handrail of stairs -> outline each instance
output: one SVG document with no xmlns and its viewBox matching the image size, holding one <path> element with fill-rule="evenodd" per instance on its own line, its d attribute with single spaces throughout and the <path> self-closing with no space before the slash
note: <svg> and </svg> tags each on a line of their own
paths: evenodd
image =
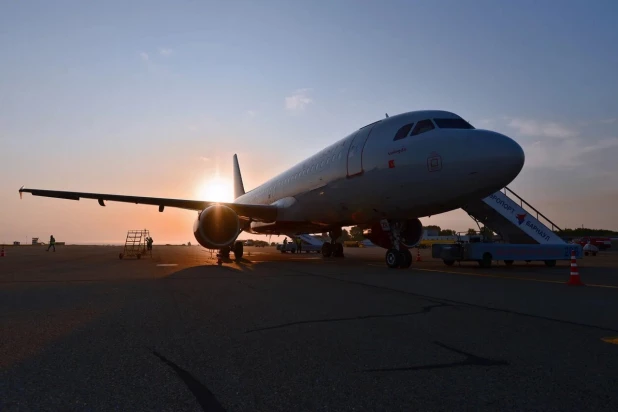
<svg viewBox="0 0 618 412">
<path fill-rule="evenodd" d="M 504 190 L 505 195 L 508 195 L 507 191 L 513 195 L 518 199 L 520 200 L 520 205 L 523 209 L 524 204 L 535 212 L 536 212 L 536 219 L 539 220 L 539 216 L 543 217 L 546 221 L 550 223 L 552 226 L 551 230 L 555 232 L 556 230 L 562 233 L 562 229 L 554 223 L 548 218 L 522 198 L 513 191 L 507 187 L 505 187 Z"/>
</svg>

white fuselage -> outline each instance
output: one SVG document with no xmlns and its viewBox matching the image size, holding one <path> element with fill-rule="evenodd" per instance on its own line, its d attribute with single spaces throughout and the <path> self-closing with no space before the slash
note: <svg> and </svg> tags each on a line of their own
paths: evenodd
<svg viewBox="0 0 618 412">
<path fill-rule="evenodd" d="M 523 168 L 524 154 L 520 146 L 510 138 L 495 132 L 468 128 L 441 128 L 432 120 L 433 129 L 416 135 L 409 135 L 420 121 L 431 119 L 443 119 L 462 120 L 458 115 L 443 111 L 416 111 L 387 118 L 364 127 L 335 143 L 256 188 L 237 198 L 234 203 L 255 204 L 274 204 L 284 206 L 274 223 L 252 222 L 245 230 L 260 233 L 318 232 L 328 228 L 370 223 L 383 218 L 394 219 L 410 219 L 437 214 L 463 207 L 469 200 L 485 197 L 509 184 Z M 412 129 L 395 141 L 396 134 L 411 124 Z"/>
</svg>

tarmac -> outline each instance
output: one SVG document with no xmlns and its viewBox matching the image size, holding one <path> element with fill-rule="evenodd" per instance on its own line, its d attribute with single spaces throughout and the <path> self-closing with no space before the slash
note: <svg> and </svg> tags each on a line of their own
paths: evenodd
<svg viewBox="0 0 618 412">
<path fill-rule="evenodd" d="M 152 257 L 119 260 L 120 247 L 59 246 L 55 253 L 36 246 L 8 247 L 0 262 L 0 411 L 97 411 L 101 410 L 212 411 L 254 411 L 579 410 L 618 410 L 618 253 L 608 252 L 578 260 L 583 287 L 569 286 L 570 262 L 562 261 L 553 269 L 537 263 L 494 266 L 484 270 L 472 262 L 448 267 L 422 250 L 421 260 L 408 269 L 386 269 L 382 248 L 345 248 L 346 257 L 325 259 L 317 254 L 282 254 L 273 248 L 246 247 L 244 260 L 217 265 L 211 252 L 198 246 L 155 246 Z"/>
</svg>

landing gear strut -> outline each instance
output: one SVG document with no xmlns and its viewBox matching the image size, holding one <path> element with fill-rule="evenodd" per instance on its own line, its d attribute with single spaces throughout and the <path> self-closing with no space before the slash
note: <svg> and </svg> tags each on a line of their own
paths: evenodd
<svg viewBox="0 0 618 412">
<path fill-rule="evenodd" d="M 223 259 L 229 259 L 229 255 L 231 250 L 231 248 L 227 246 L 220 249 L 216 256 L 217 258 L 217 263 L 220 267 L 223 263 Z"/>
<path fill-rule="evenodd" d="M 391 248 L 387 250 L 385 257 L 386 264 L 390 268 L 407 268 L 411 266 L 413 259 L 411 252 L 406 248 L 401 245 L 401 238 L 402 224 L 396 221 L 391 223 L 385 219 L 380 222 L 384 231 L 388 231 L 391 243 Z"/>
<path fill-rule="evenodd" d="M 234 249 L 233 250 L 235 257 L 236 260 L 239 261 L 242 259 L 244 251 L 244 246 L 242 241 L 236 241 L 234 245 Z"/>
<path fill-rule="evenodd" d="M 216 256 L 218 265 L 222 265 L 224 259 L 229 261 L 230 257 L 230 253 L 233 252 L 234 254 L 235 260 L 240 261 L 242 258 L 244 251 L 244 245 L 242 241 L 236 241 L 233 245 L 233 247 L 227 246 L 220 249 Z"/>
<path fill-rule="evenodd" d="M 342 233 L 342 228 L 335 228 L 329 232 L 329 236 L 332 242 L 325 242 L 322 246 L 322 255 L 325 257 L 344 257 L 343 245 L 341 243 L 337 243 L 336 240 L 341 237 Z"/>
</svg>

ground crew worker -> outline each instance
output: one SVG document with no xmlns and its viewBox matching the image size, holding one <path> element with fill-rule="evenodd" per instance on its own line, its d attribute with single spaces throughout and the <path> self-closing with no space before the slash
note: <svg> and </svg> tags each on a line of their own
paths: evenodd
<svg viewBox="0 0 618 412">
<path fill-rule="evenodd" d="M 296 240 L 297 242 L 297 252 L 300 253 L 302 252 L 302 241 L 299 236 Z"/>
<path fill-rule="evenodd" d="M 151 251 L 152 249 L 153 239 L 150 237 L 149 237 L 145 240 L 147 240 L 147 250 Z"/>
<path fill-rule="evenodd" d="M 282 251 L 286 251 L 287 243 L 287 237 L 285 237 L 283 243 Z"/>
<path fill-rule="evenodd" d="M 50 236 L 50 237 L 48 249 L 45 251 L 49 251 L 49 249 L 53 247 L 53 251 L 55 252 L 56 251 L 55 244 L 55 239 L 53 235 Z"/>
</svg>

